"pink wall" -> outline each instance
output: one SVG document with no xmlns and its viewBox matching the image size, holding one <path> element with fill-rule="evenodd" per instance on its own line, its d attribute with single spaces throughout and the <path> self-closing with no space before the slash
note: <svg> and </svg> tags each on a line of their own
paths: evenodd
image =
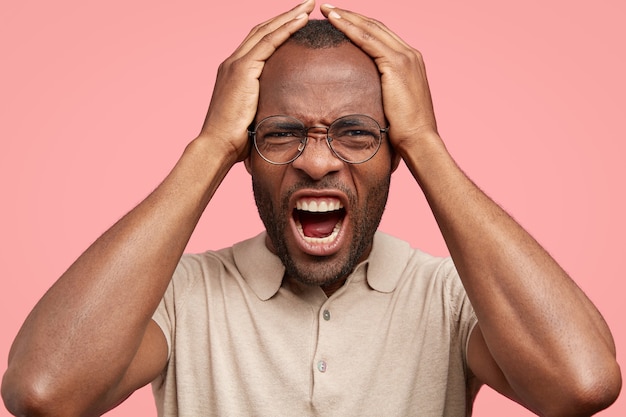
<svg viewBox="0 0 626 417">
<path fill-rule="evenodd" d="M 208 104 L 217 65 L 231 53 L 253 25 L 293 5 L 291 1 L 279 0 L 218 3 L 190 0 L 176 2 L 132 1 L 87 2 L 63 0 L 54 2 L 4 2 L 0 30 L 0 189 L 3 195 L 0 220 L 0 317 L 0 372 L 4 372 L 9 346 L 24 318 L 41 295 L 88 244 L 157 185 L 198 130 Z M 550 1 L 502 2 L 498 0 L 416 2 L 407 0 L 385 1 L 345 0 L 335 5 L 354 9 L 383 21 L 425 55 L 441 132 L 454 156 L 466 172 L 544 245 L 597 304 L 615 334 L 621 362 L 626 339 L 623 274 L 620 267 L 625 255 L 626 207 L 624 196 L 626 137 L 624 114 L 626 108 L 625 3 L 620 0 L 597 2 Z M 238 165 L 228 176 L 202 220 L 190 244 L 189 251 L 223 247 L 261 230 L 245 169 Z M 417 186 L 403 165 L 396 174 L 382 229 L 438 255 L 447 251 Z M 477 416 L 528 416 L 528 412 L 484 388 L 475 406 Z M 149 389 L 142 389 L 110 416 L 152 415 L 144 410 L 154 410 Z M 626 401 L 622 398 L 601 416 L 626 416 Z"/>
</svg>

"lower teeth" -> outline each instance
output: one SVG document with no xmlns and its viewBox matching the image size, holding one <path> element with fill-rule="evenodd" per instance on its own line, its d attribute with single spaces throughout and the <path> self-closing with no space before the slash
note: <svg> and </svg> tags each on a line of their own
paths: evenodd
<svg viewBox="0 0 626 417">
<path fill-rule="evenodd" d="M 335 240 L 338 235 L 340 228 L 341 230 L 342 221 L 340 220 L 335 226 L 331 234 L 325 237 L 319 238 L 306 236 L 303 231 L 302 225 L 300 223 L 296 223 L 296 226 L 300 234 L 305 241 L 309 243 L 318 244 L 323 244 L 331 242 Z"/>
</svg>

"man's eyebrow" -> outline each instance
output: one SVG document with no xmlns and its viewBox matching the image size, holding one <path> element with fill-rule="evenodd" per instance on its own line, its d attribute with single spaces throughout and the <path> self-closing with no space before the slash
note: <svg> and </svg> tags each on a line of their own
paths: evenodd
<svg viewBox="0 0 626 417">
<path fill-rule="evenodd" d="M 275 128 L 286 129 L 296 129 L 301 130 L 305 128 L 303 123 L 296 120 L 271 120 L 269 124 L 268 125 Z M 280 117 L 288 117 L 286 116 L 277 116 Z"/>
<path fill-rule="evenodd" d="M 282 128 L 289 128 L 302 129 L 304 125 L 302 123 L 290 122 L 276 122 L 274 125 L 274 126 Z"/>
<path fill-rule="evenodd" d="M 364 125 L 362 121 L 356 118 L 356 116 L 352 117 L 350 116 L 346 116 L 341 118 L 334 121 L 333 124 L 337 126 L 359 126 Z"/>
</svg>

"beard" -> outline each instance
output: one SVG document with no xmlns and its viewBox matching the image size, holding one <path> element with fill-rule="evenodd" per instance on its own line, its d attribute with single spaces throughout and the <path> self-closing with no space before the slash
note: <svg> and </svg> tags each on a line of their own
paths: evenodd
<svg viewBox="0 0 626 417">
<path fill-rule="evenodd" d="M 295 185 L 289 189 L 281 199 L 279 208 L 275 206 L 270 197 L 271 193 L 258 181 L 253 177 L 252 182 L 255 201 L 260 216 L 276 254 L 284 265 L 286 275 L 306 285 L 324 286 L 332 284 L 346 277 L 362 259 L 367 250 L 371 247 L 374 235 L 379 226 L 389 193 L 391 172 L 372 185 L 363 203 L 359 205 L 355 194 L 344 186 L 327 179 L 314 183 L 304 181 Z M 289 223 L 292 213 L 289 203 L 291 195 L 299 189 L 303 188 L 338 189 L 348 196 L 350 212 L 349 220 L 353 237 L 346 255 L 335 254 L 328 256 L 320 256 L 315 258 L 315 268 L 294 259 L 287 245 L 286 233 L 291 233 Z"/>
</svg>

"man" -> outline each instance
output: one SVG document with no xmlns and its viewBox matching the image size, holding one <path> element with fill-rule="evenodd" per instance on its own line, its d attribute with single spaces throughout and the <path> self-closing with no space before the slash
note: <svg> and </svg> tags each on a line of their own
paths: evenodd
<svg viewBox="0 0 626 417">
<path fill-rule="evenodd" d="M 145 200 L 96 241 L 53 286 L 29 315 L 12 348 L 1 391 L 8 408 L 16 415 L 100 415 L 152 380 L 160 415 L 386 415 L 455 416 L 468 414 L 479 385 L 486 384 L 541 415 L 589 415 L 613 403 L 622 385 L 612 335 L 597 310 L 553 259 L 518 225 L 472 183 L 453 162 L 438 134 L 421 55 L 378 22 L 325 4 L 320 8 L 337 32 L 324 23 L 306 23 L 315 3 L 310 0 L 254 28 L 238 49 L 221 65 L 204 126 L 163 183 Z M 207 203 L 230 168 L 242 160 L 252 177 L 255 199 L 267 232 L 223 251 L 180 257 Z M 391 175 L 402 158 L 426 196 L 451 253 L 451 259 L 436 259 L 376 231 L 385 204 Z"/>
</svg>

